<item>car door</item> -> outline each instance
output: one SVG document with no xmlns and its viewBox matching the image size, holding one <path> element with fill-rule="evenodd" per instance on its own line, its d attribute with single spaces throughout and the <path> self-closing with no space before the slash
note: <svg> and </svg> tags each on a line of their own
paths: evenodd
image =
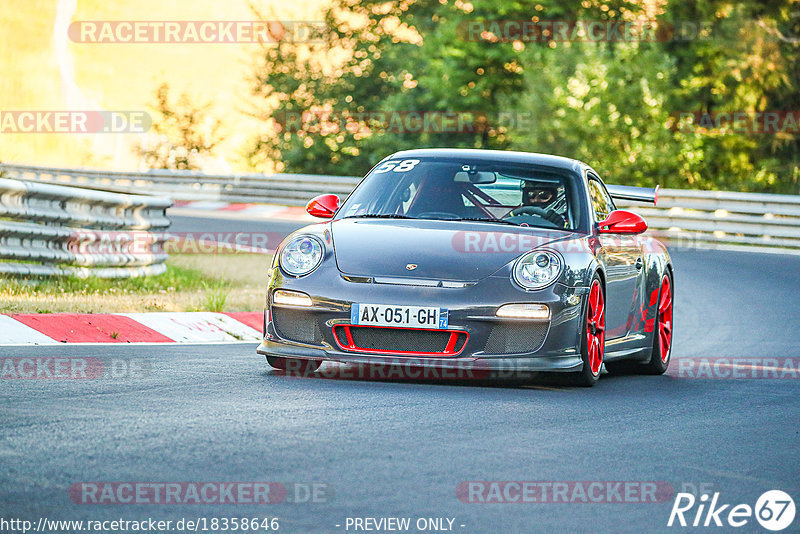
<svg viewBox="0 0 800 534">
<path fill-rule="evenodd" d="M 598 260 L 605 266 L 606 280 L 606 339 L 625 337 L 630 331 L 634 320 L 635 302 L 643 268 L 643 259 L 641 241 L 638 235 L 597 234 L 600 245 L 597 255 Z M 605 219 L 612 210 L 616 209 L 611 198 L 601 180 L 593 173 L 589 172 L 587 176 L 595 224 Z"/>
</svg>

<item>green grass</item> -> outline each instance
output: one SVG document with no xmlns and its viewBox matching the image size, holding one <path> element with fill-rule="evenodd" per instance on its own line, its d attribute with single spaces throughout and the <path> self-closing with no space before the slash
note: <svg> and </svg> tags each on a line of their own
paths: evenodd
<svg viewBox="0 0 800 534">
<path fill-rule="evenodd" d="M 55 278 L 47 277 L 35 277 L 20 279 L 12 279 L 3 283 L 3 288 L 16 295 L 35 294 L 50 295 L 68 293 L 97 294 L 130 293 L 142 292 L 173 291 L 177 288 L 186 289 L 206 288 L 210 280 L 198 270 L 171 265 L 167 265 L 167 270 L 163 274 L 152 276 L 124 279 L 109 279 L 93 277 L 82 278 L 73 276 Z"/>
<path fill-rule="evenodd" d="M 160 275 L 117 280 L 92 277 L 85 278 L 71 277 L 49 278 L 45 277 L 0 279 L 0 313 L 52 313 L 59 312 L 104 313 L 148 311 L 255 311 L 263 308 L 266 270 L 270 260 L 270 256 L 229 254 L 223 255 L 207 255 L 171 255 L 167 262 L 167 271 Z"/>
<path fill-rule="evenodd" d="M 205 292 L 205 303 L 204 307 L 205 311 L 220 312 L 225 311 L 226 303 L 230 290 L 228 284 L 222 283 L 218 283 L 214 285 L 204 284 Z"/>
</svg>

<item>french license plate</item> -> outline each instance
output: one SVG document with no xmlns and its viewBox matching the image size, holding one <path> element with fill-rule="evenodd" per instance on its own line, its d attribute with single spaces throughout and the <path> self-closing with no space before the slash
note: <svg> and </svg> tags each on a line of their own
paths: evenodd
<svg viewBox="0 0 800 534">
<path fill-rule="evenodd" d="M 446 329 L 448 325 L 448 312 L 447 308 L 373 304 L 353 303 L 351 307 L 351 324 L 358 325 L 390 326 L 399 327 L 437 329 Z"/>
</svg>

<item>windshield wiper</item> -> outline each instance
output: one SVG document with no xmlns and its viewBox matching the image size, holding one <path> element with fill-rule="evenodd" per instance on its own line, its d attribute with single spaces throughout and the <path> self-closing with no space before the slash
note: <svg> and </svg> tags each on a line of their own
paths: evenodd
<svg viewBox="0 0 800 534">
<path fill-rule="evenodd" d="M 519 226 L 519 224 L 509 221 L 501 219 L 495 219 L 473 218 L 461 218 L 455 220 L 460 221 L 471 221 L 480 222 L 493 223 L 511 225 L 515 226 Z"/>
<path fill-rule="evenodd" d="M 399 214 L 361 214 L 359 215 L 352 215 L 344 217 L 342 219 L 357 218 L 371 218 L 394 219 L 415 219 L 417 218 Z"/>
</svg>

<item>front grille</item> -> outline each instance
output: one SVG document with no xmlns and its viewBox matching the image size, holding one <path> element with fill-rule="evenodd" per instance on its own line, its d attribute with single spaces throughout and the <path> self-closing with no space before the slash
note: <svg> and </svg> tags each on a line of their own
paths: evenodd
<svg viewBox="0 0 800 534">
<path fill-rule="evenodd" d="M 439 353 L 450 356 L 460 352 L 467 340 L 467 334 L 463 332 L 455 332 L 456 341 L 451 350 L 446 352 L 451 336 L 454 332 L 445 330 L 440 331 L 399 328 L 383 328 L 343 325 L 334 329 L 337 340 L 344 350 L 353 350 L 361 352 L 375 351 L 386 352 L 435 354 Z M 354 347 L 350 347 L 345 334 L 349 328 Z"/>
<path fill-rule="evenodd" d="M 278 336 L 287 340 L 302 343 L 319 345 L 322 341 L 322 333 L 317 318 L 314 313 L 304 310 L 279 307 L 272 307 L 272 321 Z"/>
<path fill-rule="evenodd" d="M 544 342 L 548 329 L 548 322 L 521 322 L 519 323 L 501 324 L 493 327 L 485 345 L 484 352 L 488 354 L 508 354 L 534 352 L 540 348 Z"/>
<path fill-rule="evenodd" d="M 443 352 L 450 337 L 448 332 L 424 331 L 410 331 L 398 329 L 382 328 L 352 328 L 351 331 L 355 345 L 367 349 L 427 352 Z"/>
</svg>

